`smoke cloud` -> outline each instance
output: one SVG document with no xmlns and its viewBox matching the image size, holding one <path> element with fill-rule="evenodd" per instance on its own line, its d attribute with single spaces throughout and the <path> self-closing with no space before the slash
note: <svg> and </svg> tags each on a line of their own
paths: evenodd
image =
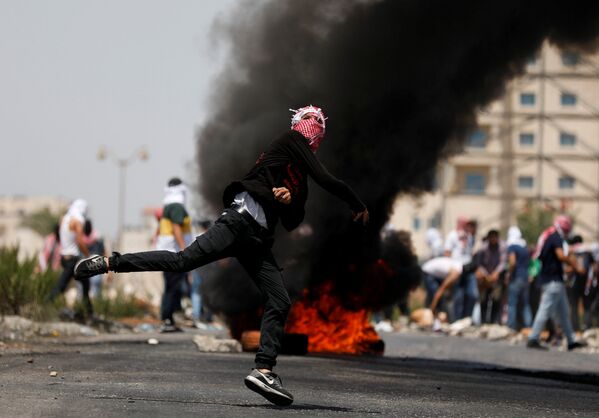
<svg viewBox="0 0 599 418">
<path fill-rule="evenodd" d="M 368 287 L 372 264 L 383 252 L 379 231 L 387 220 L 396 195 L 430 189 L 438 161 L 461 148 L 461 140 L 474 123 L 476 111 L 501 95 L 507 81 L 523 72 L 527 60 L 537 52 L 545 39 L 557 44 L 592 50 L 599 34 L 599 2 L 515 0 L 487 2 L 475 1 L 389 0 L 385 1 L 313 0 L 274 0 L 260 3 L 244 2 L 233 16 L 218 25 L 214 36 L 231 47 L 227 67 L 215 82 L 207 122 L 198 132 L 197 161 L 201 177 L 199 191 L 216 213 L 222 207 L 221 194 L 227 183 L 244 175 L 268 143 L 289 127 L 289 109 L 312 103 L 323 108 L 328 117 L 326 137 L 317 155 L 329 170 L 352 186 L 366 203 L 371 213 L 371 222 L 365 229 L 351 223 L 347 207 L 311 184 L 306 222 L 312 227 L 313 235 L 292 234 L 275 242 L 275 253 L 288 264 L 285 276 L 291 291 L 298 291 L 310 280 L 333 279 L 350 294 Z M 419 280 L 416 260 L 406 241 L 395 263 L 404 269 L 386 284 L 367 304 L 381 305 L 395 298 Z M 229 273 L 224 286 L 221 277 L 210 278 L 204 286 L 209 304 L 219 310 L 232 311 L 233 294 L 255 291 L 247 277 Z"/>
</svg>

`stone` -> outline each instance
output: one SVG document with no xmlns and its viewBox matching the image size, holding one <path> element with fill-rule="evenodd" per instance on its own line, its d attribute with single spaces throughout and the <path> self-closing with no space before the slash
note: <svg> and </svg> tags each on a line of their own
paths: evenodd
<svg viewBox="0 0 599 418">
<path fill-rule="evenodd" d="M 75 323 L 65 322 L 54 322 L 52 323 L 39 323 L 37 333 L 42 336 L 50 336 L 55 337 L 64 336 L 68 337 L 77 336 L 96 336 L 100 334 L 95 330 L 87 326 Z"/>
<path fill-rule="evenodd" d="M 489 340 L 495 341 L 496 340 L 501 340 L 506 339 L 512 335 L 513 331 L 509 327 L 501 325 L 495 324 L 483 324 L 480 328 L 480 336 Z"/>
<path fill-rule="evenodd" d="M 429 328 L 433 326 L 434 316 L 432 310 L 424 308 L 420 308 L 413 311 L 410 316 L 411 321 L 417 325 L 421 329 L 425 328 Z"/>
<path fill-rule="evenodd" d="M 585 331 L 582 336 L 582 340 L 587 343 L 589 347 L 595 348 L 599 348 L 599 328 L 592 328 Z"/>
<path fill-rule="evenodd" d="M 0 339 L 19 340 L 37 336 L 56 337 L 65 336 L 69 337 L 74 336 L 97 336 L 99 333 L 94 329 L 84 325 L 70 322 L 35 322 L 19 316 L 5 316 L 0 323 Z"/>
<path fill-rule="evenodd" d="M 28 319 L 14 315 L 8 315 L 3 317 L 0 323 L 0 339 L 17 340 L 35 335 L 35 323 Z"/>
<path fill-rule="evenodd" d="M 153 345 L 158 345 L 159 343 L 159 341 L 155 338 L 151 338 L 147 340 L 148 344 Z"/>
<path fill-rule="evenodd" d="M 49 375 L 52 377 L 56 377 L 58 373 L 55 371 L 51 371 Z"/>
<path fill-rule="evenodd" d="M 454 322 L 449 325 L 449 335 L 456 336 L 467 334 L 470 336 L 474 331 L 474 327 L 472 327 L 472 320 L 469 316 L 465 318 L 461 319 Z M 467 331 L 465 331 L 469 328 L 473 328 Z"/>
<path fill-rule="evenodd" d="M 195 335 L 192 341 L 197 345 L 199 352 L 222 353 L 242 353 L 242 346 L 237 340 L 231 339 L 218 338 L 213 336 L 207 335 Z"/>
</svg>

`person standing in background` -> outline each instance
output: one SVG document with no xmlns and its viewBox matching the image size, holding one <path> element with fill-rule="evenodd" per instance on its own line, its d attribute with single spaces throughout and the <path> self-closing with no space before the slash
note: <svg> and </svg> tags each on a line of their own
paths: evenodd
<svg viewBox="0 0 599 418">
<path fill-rule="evenodd" d="M 157 250 L 164 250 L 175 253 L 183 250 L 193 241 L 191 225 L 191 219 L 186 208 L 187 202 L 188 189 L 181 179 L 174 177 L 168 181 L 163 202 L 163 211 L 160 220 L 156 246 Z M 187 279 L 188 272 L 164 271 L 164 291 L 161 306 L 161 318 L 163 322 L 160 331 L 165 332 L 176 332 L 181 330 L 175 325 L 174 313 L 180 305 L 181 290 L 183 281 Z"/>
<path fill-rule="evenodd" d="M 481 309 L 481 318 L 484 323 L 499 323 L 501 311 L 501 302 L 503 291 L 503 283 L 500 278 L 505 268 L 506 262 L 506 249 L 504 244 L 499 240 L 499 232 L 496 230 L 490 230 L 484 240 L 483 247 L 474 255 L 474 263 L 476 267 L 475 274 L 479 286 Z"/>
<path fill-rule="evenodd" d="M 540 334 L 549 318 L 553 317 L 557 319 L 567 339 L 568 350 L 584 347 L 584 343 L 576 342 L 569 315 L 569 305 L 564 282 L 564 273 L 563 264 L 567 264 L 576 272 L 582 273 L 575 258 L 570 256 L 565 245 L 565 240 L 573 227 L 569 216 L 561 215 L 554 220 L 554 225 L 544 231 L 539 238 L 535 255 L 542 263 L 539 277 L 542 287 L 541 302 L 533 322 L 533 329 L 528 338 L 527 347 L 535 349 L 548 349 L 539 343 Z"/>
<path fill-rule="evenodd" d="M 461 263 L 463 268 L 459 281 L 453 286 L 453 321 L 467 317 L 472 316 L 474 308 L 479 300 L 479 292 L 476 278 L 474 274 L 472 259 L 476 236 L 477 224 L 475 220 L 460 216 L 457 221 L 457 226 L 455 230 L 449 232 L 446 238 L 445 245 L 445 256 Z"/>
<path fill-rule="evenodd" d="M 429 228 L 426 232 L 426 243 L 430 251 L 429 255 L 429 259 L 440 257 L 444 255 L 444 250 L 443 239 L 438 229 L 434 228 Z"/>
<path fill-rule="evenodd" d="M 85 240 L 84 226 L 88 209 L 88 205 L 86 201 L 82 199 L 76 199 L 70 206 L 67 212 L 62 219 L 60 224 L 61 256 L 61 263 L 63 270 L 56 285 L 49 296 L 49 300 L 54 300 L 57 296 L 65 291 L 70 281 L 74 276 L 74 270 L 77 263 L 81 258 L 82 255 L 88 257 L 90 253 Z M 94 313 L 89 295 L 90 283 L 89 277 L 84 278 L 75 278 L 81 283 L 83 300 L 84 305 L 87 315 L 91 317 Z"/>
<path fill-rule="evenodd" d="M 532 313 L 529 300 L 529 276 L 528 272 L 530 261 L 530 254 L 528 250 L 526 242 L 522 237 L 520 229 L 516 226 L 511 226 L 508 231 L 507 245 L 508 263 L 508 274 L 507 278 L 508 286 L 508 317 L 507 326 L 514 330 L 519 330 L 518 323 L 518 318 L 521 317 L 523 326 L 529 328 L 532 324 Z"/>
<path fill-rule="evenodd" d="M 570 251 L 575 258 L 579 267 L 579 271 L 575 271 L 570 268 L 566 267 L 566 271 L 569 277 L 567 289 L 568 293 L 571 311 L 571 318 L 573 329 L 577 332 L 581 330 L 580 324 L 579 305 L 582 302 L 583 310 L 583 331 L 592 327 L 592 311 L 591 307 L 596 295 L 596 278 L 594 266 L 595 262 L 592 253 L 583 247 L 583 238 L 579 235 L 575 235 L 570 242 Z"/>
</svg>

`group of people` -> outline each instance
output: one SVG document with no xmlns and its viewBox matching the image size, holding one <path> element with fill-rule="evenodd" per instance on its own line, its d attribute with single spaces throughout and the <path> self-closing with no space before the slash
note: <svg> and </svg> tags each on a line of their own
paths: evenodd
<svg viewBox="0 0 599 418">
<path fill-rule="evenodd" d="M 79 297 L 82 301 L 87 322 L 95 320 L 92 299 L 101 296 L 104 278 L 112 279 L 112 274 L 98 274 L 88 277 L 76 277 L 74 273 L 75 265 L 84 257 L 96 255 L 107 256 L 104 240 L 93 227 L 92 222 L 88 216 L 88 203 L 83 199 L 76 199 L 70 205 L 66 213 L 54 227 L 54 231 L 45 238 L 44 245 L 38 259 L 38 270 L 43 271 L 49 270 L 60 271 L 59 277 L 48 298 L 50 302 L 66 291 L 72 279 L 76 280 Z M 164 288 L 160 310 L 162 323 L 160 331 L 165 332 L 181 331 L 174 322 L 174 313 L 182 308 L 182 299 L 186 296 L 191 300 L 193 325 L 201 329 L 219 328 L 212 321 L 212 315 L 202 301 L 200 286 L 202 281 L 202 273 L 196 269 L 190 275 L 186 272 L 164 271 Z M 163 206 L 157 213 L 158 226 L 154 242 L 155 249 L 177 252 L 186 247 L 193 239 L 191 219 L 187 210 L 187 188 L 179 178 L 172 178 L 166 187 Z M 206 221 L 197 223 L 194 233 L 199 235 L 210 223 Z M 75 313 L 66 309 L 70 317 Z"/>
<path fill-rule="evenodd" d="M 422 265 L 426 292 L 426 305 L 435 313 L 446 312 L 452 321 L 471 316 L 474 323 L 503 323 L 515 330 L 532 327 L 528 343 L 529 348 L 546 348 L 539 341 L 541 333 L 548 326 L 552 336 L 557 335 L 555 325 L 559 325 L 571 350 L 582 345 L 576 341 L 574 332 L 599 324 L 599 298 L 596 261 L 591 251 L 584 247 L 580 236 L 571 237 L 572 221 L 567 215 L 556 216 L 554 223 L 543 232 L 535 245 L 530 245 L 523 239 L 520 229 L 516 226 L 509 227 L 506 241 L 502 240 L 498 230 L 489 230 L 479 245 L 476 241 L 477 222 L 460 216 L 456 228 L 449 233 L 444 242 L 439 232 L 433 228 L 426 232 L 431 258 Z M 584 312 L 582 322 L 579 313 L 580 304 Z"/>
</svg>

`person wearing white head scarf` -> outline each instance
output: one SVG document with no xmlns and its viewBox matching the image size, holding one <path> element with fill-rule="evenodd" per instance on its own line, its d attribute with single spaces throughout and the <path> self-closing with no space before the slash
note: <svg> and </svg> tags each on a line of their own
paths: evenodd
<svg viewBox="0 0 599 418">
<path fill-rule="evenodd" d="M 530 254 L 526 242 L 522 237 L 520 229 L 516 226 L 511 226 L 508 230 L 507 238 L 508 268 L 508 275 L 509 279 L 508 290 L 508 320 L 507 325 L 514 330 L 518 330 L 518 317 L 522 318 L 522 326 L 528 328 L 532 325 L 532 313 L 529 301 L 529 285 L 528 268 L 530 261 Z"/>
<path fill-rule="evenodd" d="M 163 209 L 159 224 L 159 231 L 156 243 L 157 249 L 172 252 L 178 252 L 183 250 L 193 241 L 191 219 L 186 207 L 187 203 L 188 189 L 181 179 L 174 177 L 169 180 L 165 189 L 165 196 L 163 200 Z M 180 306 L 182 292 L 181 290 L 187 279 L 187 272 L 164 271 L 164 291 L 162 299 L 160 314 L 163 322 L 160 332 L 176 332 L 181 330 L 175 324 L 174 313 Z"/>
<path fill-rule="evenodd" d="M 434 258 L 443 256 L 444 252 L 443 239 L 438 229 L 434 228 L 429 228 L 426 232 L 426 243 L 430 250 L 430 258 Z"/>
<path fill-rule="evenodd" d="M 49 299 L 52 300 L 57 296 L 65 291 L 70 281 L 74 276 L 74 270 L 77 263 L 82 257 L 89 257 L 89 250 L 85 241 L 84 227 L 88 209 L 88 203 L 83 199 L 76 199 L 71 204 L 67 212 L 63 217 L 60 224 L 61 264 L 63 270 L 56 285 L 50 294 Z M 90 283 L 90 278 L 76 278 L 82 284 L 83 296 L 83 300 L 87 314 L 91 316 L 93 312 L 91 301 L 89 297 Z"/>
</svg>

